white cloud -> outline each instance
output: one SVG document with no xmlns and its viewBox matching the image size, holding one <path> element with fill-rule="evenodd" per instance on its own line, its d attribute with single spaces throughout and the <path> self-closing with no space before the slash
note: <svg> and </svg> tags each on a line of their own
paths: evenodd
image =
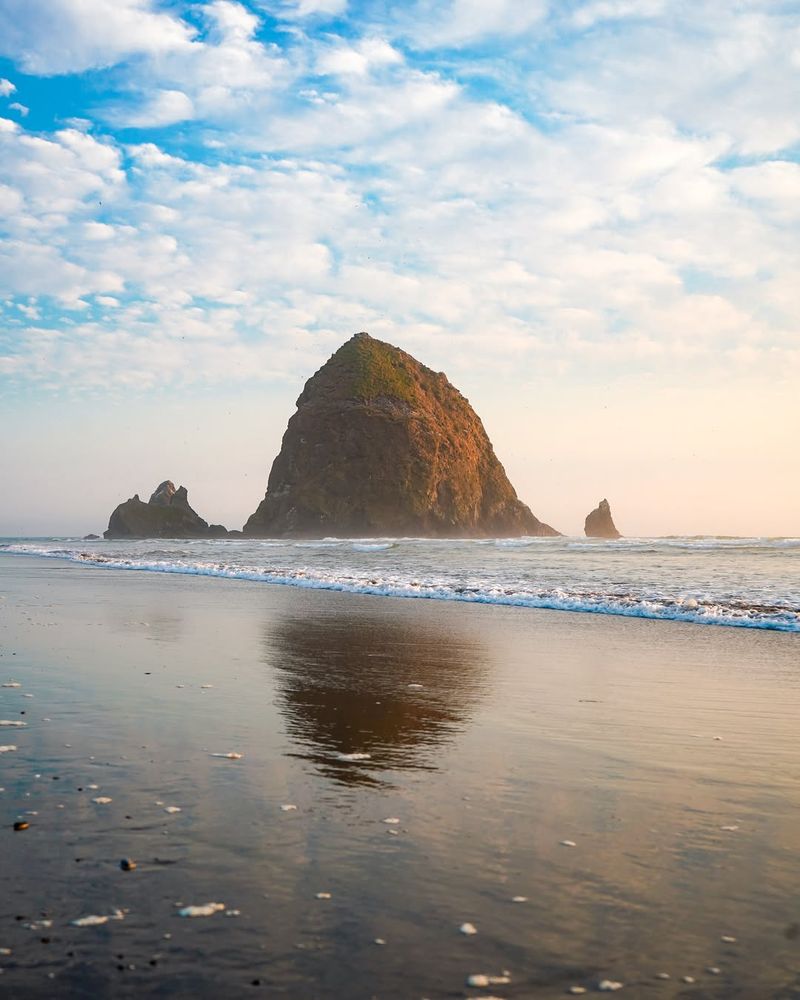
<svg viewBox="0 0 800 1000">
<path fill-rule="evenodd" d="M 300 19 L 318 17 L 323 18 L 339 16 L 345 13 L 348 7 L 348 0 L 277 0 L 277 2 L 269 2 L 269 0 L 261 0 L 262 4 L 275 16 L 290 19 Z"/>
<path fill-rule="evenodd" d="M 17 102 L 12 102 L 14 103 L 9 104 L 9 108 L 18 112 L 22 117 L 26 117 L 29 112 L 29 108 L 22 104 Z"/>
<path fill-rule="evenodd" d="M 543 22 L 548 14 L 549 0 L 448 0 L 447 4 L 436 0 L 418 0 L 398 16 L 398 23 L 403 33 L 413 40 L 414 45 L 422 50 L 443 47 L 459 48 L 486 39 L 516 37 L 529 31 Z"/>
<path fill-rule="evenodd" d="M 663 13 L 666 5 L 666 0 L 594 0 L 581 6 L 573 12 L 570 18 L 572 24 L 579 29 L 588 28 L 602 21 L 610 21 L 628 18 L 653 18 Z"/>
<path fill-rule="evenodd" d="M 403 62 L 403 56 L 382 38 L 363 38 L 356 45 L 340 44 L 323 49 L 317 59 L 316 72 L 323 75 L 349 75 L 364 76 L 375 69 L 399 64 Z"/>
<path fill-rule="evenodd" d="M 16 86 L 10 81 L 4 78 L 0 78 L 0 97 L 8 97 L 16 91 Z"/>
<path fill-rule="evenodd" d="M 195 114 L 194 104 L 187 94 L 179 90 L 158 90 L 146 103 L 134 111 L 120 112 L 119 116 L 121 123 L 128 127 L 144 128 L 153 127 L 163 127 L 193 118 Z"/>
<path fill-rule="evenodd" d="M 11 0 L 5 0 L 0 7 L 0 53 L 16 60 L 27 73 L 47 76 L 112 65 L 131 56 L 142 54 L 158 55 L 187 47 L 193 35 L 192 29 L 178 18 L 157 9 L 150 0 Z"/>
</svg>

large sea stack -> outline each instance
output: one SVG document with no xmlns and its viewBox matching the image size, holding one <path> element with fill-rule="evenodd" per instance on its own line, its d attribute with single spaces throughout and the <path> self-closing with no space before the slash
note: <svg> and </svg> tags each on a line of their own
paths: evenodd
<svg viewBox="0 0 800 1000">
<path fill-rule="evenodd" d="M 108 528 L 104 533 L 105 539 L 146 538 L 225 537 L 229 532 L 221 525 L 210 525 L 189 506 L 187 489 L 182 486 L 177 489 L 171 481 L 164 481 L 156 489 L 146 504 L 137 495 L 117 506 L 111 515 Z"/>
<path fill-rule="evenodd" d="M 613 521 L 609 504 L 607 499 L 602 499 L 597 507 L 587 515 L 585 522 L 585 536 L 592 537 L 610 539 L 622 538 Z"/>
<path fill-rule="evenodd" d="M 555 535 L 560 533 L 538 520 L 516 495 L 475 411 L 443 374 L 433 372 L 396 347 L 360 333 L 344 344 L 306 384 L 301 394 L 269 476 L 266 496 L 244 527 L 244 534 L 251 537 L 392 536 L 441 537 Z"/>
</svg>

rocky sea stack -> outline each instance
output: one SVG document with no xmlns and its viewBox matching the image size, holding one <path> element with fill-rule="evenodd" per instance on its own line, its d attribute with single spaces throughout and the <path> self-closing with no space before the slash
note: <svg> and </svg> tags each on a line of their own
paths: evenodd
<svg viewBox="0 0 800 1000">
<path fill-rule="evenodd" d="M 597 507 L 587 515 L 585 522 L 585 536 L 592 537 L 610 539 L 622 538 L 613 521 L 609 504 L 607 499 L 602 499 Z"/>
<path fill-rule="evenodd" d="M 516 495 L 480 421 L 467 400 L 448 381 L 396 347 L 360 333 L 344 344 L 306 384 L 297 402 L 297 412 L 290 418 L 280 451 L 270 473 L 266 496 L 244 527 L 246 537 L 409 536 L 439 537 L 557 535 L 554 529 L 538 520 Z"/>
<path fill-rule="evenodd" d="M 187 489 L 182 486 L 177 489 L 171 481 L 164 481 L 156 489 L 146 504 L 137 495 L 117 506 L 111 515 L 108 528 L 104 533 L 105 539 L 144 538 L 226 537 L 229 532 L 221 525 L 210 525 L 189 506 Z"/>
</svg>

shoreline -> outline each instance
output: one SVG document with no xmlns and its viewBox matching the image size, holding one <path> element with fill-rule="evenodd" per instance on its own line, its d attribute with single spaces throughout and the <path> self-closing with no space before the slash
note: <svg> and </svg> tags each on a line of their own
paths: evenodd
<svg viewBox="0 0 800 1000">
<path fill-rule="evenodd" d="M 0 559 L 17 557 L 60 561 L 85 568 L 192 577 L 201 577 L 375 597 L 409 600 L 430 600 L 458 604 L 510 607 L 657 621 L 681 622 L 690 624 L 793 634 L 800 633 L 800 611 L 777 607 L 763 607 L 762 613 L 771 614 L 773 618 L 720 616 L 703 608 L 701 602 L 663 599 L 661 609 L 641 602 L 631 607 L 618 600 L 574 599 L 563 595 L 540 597 L 527 595 L 474 593 L 470 587 L 460 588 L 389 586 L 375 582 L 316 579 L 304 570 L 293 572 L 273 572 L 216 566 L 183 566 L 159 562 L 136 562 L 99 553 L 68 553 L 61 551 L 50 553 L 0 550 Z M 321 546 L 348 542 L 363 550 L 389 548 L 393 542 L 410 540 L 356 540 L 332 539 L 291 543 L 300 546 Z M 413 539 L 422 542 L 449 540 Z M 477 544 L 487 540 L 473 539 Z M 489 540 L 502 543 L 508 540 Z"/>
</svg>

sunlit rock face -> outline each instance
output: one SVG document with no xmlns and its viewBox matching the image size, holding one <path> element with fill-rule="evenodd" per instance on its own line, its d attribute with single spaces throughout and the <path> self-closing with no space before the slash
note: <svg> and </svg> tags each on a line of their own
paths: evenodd
<svg viewBox="0 0 800 1000">
<path fill-rule="evenodd" d="M 108 528 L 104 533 L 106 539 L 142 538 L 225 537 L 228 533 L 222 525 L 210 525 L 189 506 L 187 489 L 182 486 L 177 489 L 171 481 L 164 481 L 155 490 L 146 504 L 137 495 L 117 506 L 111 515 Z"/>
<path fill-rule="evenodd" d="M 397 348 L 361 332 L 345 343 L 305 385 L 270 473 L 266 496 L 244 527 L 245 535 L 260 537 L 366 536 L 371 535 L 441 537 L 558 535 L 554 529 L 540 521 L 516 495 L 475 411 L 442 372 L 437 374 Z"/>
<path fill-rule="evenodd" d="M 609 504 L 607 499 L 602 499 L 596 508 L 587 515 L 585 522 L 585 533 L 587 537 L 593 537 L 611 539 L 616 539 L 622 537 L 614 524 Z"/>
</svg>

